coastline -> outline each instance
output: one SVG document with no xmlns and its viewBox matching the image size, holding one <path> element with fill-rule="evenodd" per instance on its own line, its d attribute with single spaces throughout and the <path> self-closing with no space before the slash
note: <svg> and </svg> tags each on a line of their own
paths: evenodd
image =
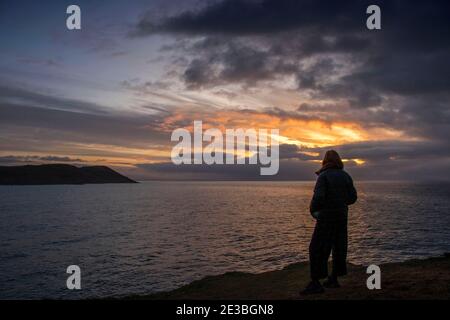
<svg viewBox="0 0 450 320">
<path fill-rule="evenodd" d="M 348 275 L 339 280 L 342 287 L 337 289 L 327 289 L 323 294 L 304 296 L 299 295 L 299 291 L 309 282 L 309 263 L 305 262 L 292 264 L 280 270 L 270 271 L 256 274 L 239 272 L 231 272 L 220 275 L 206 277 L 171 291 L 155 293 L 156 294 L 129 296 L 124 299 L 174 300 L 183 299 L 194 300 L 198 299 L 219 300 L 244 300 L 248 299 L 257 300 L 294 300 L 298 299 L 317 300 L 354 300 L 377 299 L 399 300 L 420 299 L 434 299 L 445 300 L 450 299 L 450 254 L 446 252 L 444 256 L 419 260 L 412 260 L 396 263 L 388 263 L 380 265 L 381 271 L 381 290 L 368 290 L 365 282 L 369 276 L 366 272 L 366 267 L 349 264 L 348 269 Z"/>
</svg>

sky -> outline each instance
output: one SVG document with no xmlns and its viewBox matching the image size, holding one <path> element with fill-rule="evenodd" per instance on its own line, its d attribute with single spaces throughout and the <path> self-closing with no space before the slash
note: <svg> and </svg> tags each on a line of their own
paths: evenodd
<svg viewBox="0 0 450 320">
<path fill-rule="evenodd" d="M 234 180 L 259 179 L 259 166 L 188 165 L 176 166 L 171 163 L 170 152 L 175 143 L 170 140 L 171 131 L 178 128 L 192 129 L 193 120 L 202 120 L 205 127 L 224 129 L 233 128 L 280 129 L 280 172 L 264 179 L 289 180 L 312 180 L 326 149 L 335 149 L 340 152 L 347 170 L 357 179 L 384 180 L 448 180 L 450 171 L 450 6 L 448 1 L 281 0 L 159 1 L 25 1 L 0 0 L 0 165 L 52 163 L 69 163 L 77 165 L 107 165 L 135 179 L 230 179 Z M 75 3 L 81 7 L 81 30 L 67 30 L 66 25 L 66 7 Z M 366 7 L 376 3 L 381 9 L 382 30 L 366 29 Z"/>
</svg>

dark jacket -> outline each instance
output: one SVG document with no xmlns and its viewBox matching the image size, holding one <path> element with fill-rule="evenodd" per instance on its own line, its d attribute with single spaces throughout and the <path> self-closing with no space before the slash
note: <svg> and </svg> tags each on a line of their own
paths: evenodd
<svg viewBox="0 0 450 320">
<path fill-rule="evenodd" d="M 352 179 L 343 169 L 331 168 L 320 173 L 315 186 L 314 193 L 310 206 L 310 213 L 319 212 L 318 220 L 325 220 L 346 219 L 348 214 L 348 206 L 356 202 L 357 198 L 357 193 L 354 187 Z"/>
</svg>

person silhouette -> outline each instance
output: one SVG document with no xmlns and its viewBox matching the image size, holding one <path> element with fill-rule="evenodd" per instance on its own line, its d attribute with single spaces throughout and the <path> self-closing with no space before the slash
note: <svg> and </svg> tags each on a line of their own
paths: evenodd
<svg viewBox="0 0 450 320">
<path fill-rule="evenodd" d="M 323 160 L 321 169 L 316 172 L 318 176 L 314 190 L 314 194 L 310 204 L 310 213 L 317 220 L 310 244 L 309 249 L 310 271 L 311 281 L 301 293 L 305 294 L 320 293 L 324 292 L 324 287 L 329 288 L 340 288 L 338 277 L 346 275 L 347 273 L 346 259 L 347 255 L 347 242 L 348 236 L 347 232 L 348 206 L 355 203 L 357 199 L 357 192 L 353 184 L 353 180 L 347 172 L 343 170 L 344 165 L 338 153 L 334 150 L 330 150 L 326 152 Z M 328 273 L 328 258 L 332 252 L 332 271 L 330 275 Z M 328 277 L 322 285 L 319 280 Z"/>
</svg>

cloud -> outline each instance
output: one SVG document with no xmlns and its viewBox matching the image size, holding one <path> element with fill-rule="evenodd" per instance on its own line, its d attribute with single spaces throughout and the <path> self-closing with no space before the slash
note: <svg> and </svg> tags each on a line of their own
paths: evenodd
<svg viewBox="0 0 450 320">
<path fill-rule="evenodd" d="M 382 177 L 405 177 L 407 169 L 417 168 L 417 163 L 423 163 L 423 172 L 433 171 L 424 164 L 436 162 L 436 168 L 445 168 L 445 161 L 449 162 L 448 140 L 439 140 L 435 132 L 426 139 L 417 141 L 405 140 L 379 140 L 383 136 L 376 133 L 379 128 L 361 127 L 355 123 L 339 122 L 337 117 L 328 120 L 310 116 L 311 111 L 331 113 L 341 110 L 342 106 L 326 103 L 318 104 L 301 104 L 297 110 L 289 111 L 278 108 L 258 110 L 237 110 L 213 109 L 206 111 L 202 108 L 183 109 L 169 109 L 156 106 L 146 106 L 155 113 L 126 116 L 109 113 L 95 113 L 96 104 L 84 106 L 81 100 L 73 106 L 76 111 L 68 111 L 75 101 L 58 98 L 59 110 L 35 106 L 44 101 L 54 102 L 53 96 L 36 95 L 27 91 L 8 88 L 6 97 L 0 109 L 1 134 L 0 144 L 4 153 L 10 151 L 48 153 L 52 150 L 76 156 L 59 156 L 16 158 L 4 157 L 1 162 L 46 161 L 88 161 L 86 157 L 104 158 L 117 164 L 136 165 L 140 172 L 135 178 L 148 177 L 162 179 L 275 179 L 279 180 L 310 179 L 326 149 L 334 148 L 341 152 L 343 157 L 350 160 L 347 164 L 357 175 L 365 178 Z M 174 168 L 169 160 L 171 130 L 182 127 L 190 128 L 194 120 L 202 119 L 205 127 L 230 128 L 279 128 L 282 135 L 301 143 L 302 147 L 292 144 L 280 144 L 280 174 L 270 178 L 259 178 L 259 166 L 243 166 L 249 168 L 225 168 L 221 166 Z M 359 166 L 350 159 L 361 159 L 365 162 L 364 166 Z M 444 119 L 439 133 L 444 134 L 447 124 Z M 434 116 L 430 116 L 430 123 L 440 128 Z M 378 141 L 355 142 L 355 135 L 359 136 L 356 140 L 377 139 Z M 425 173 L 424 178 L 440 175 Z M 380 174 L 384 166 L 389 175 Z M 424 101 L 416 100 L 418 109 Z M 320 147 L 310 146 L 322 143 L 326 146 Z M 368 174 L 374 167 L 378 173 Z M 141 162 L 147 158 L 153 163 Z M 45 144 L 35 143 L 46 140 Z M 100 110 L 106 109 L 99 105 Z"/>
<path fill-rule="evenodd" d="M 312 180 L 316 177 L 314 173 L 320 166 L 320 162 L 326 150 L 336 149 L 346 161 L 345 168 L 357 180 L 404 180 L 449 181 L 449 177 L 442 173 L 450 171 L 450 156 L 444 145 L 436 144 L 387 141 L 366 142 L 342 145 L 334 147 L 318 148 L 302 148 L 292 145 L 280 145 L 280 166 L 278 174 L 274 176 L 260 176 L 259 165 L 232 166 L 228 165 L 175 165 L 170 162 L 156 163 L 143 163 L 135 165 L 140 170 L 138 174 L 134 172 L 137 178 L 143 179 L 186 180 L 277 180 L 285 181 L 294 180 Z M 360 165 L 356 160 L 364 160 L 364 165 Z"/>
<path fill-rule="evenodd" d="M 89 103 L 82 100 L 73 100 L 11 87 L 0 87 L 1 96 L 0 101 L 0 147 L 3 155 L 32 153 L 37 154 L 56 153 L 91 161 L 103 161 L 107 163 L 127 163 L 131 164 L 135 161 L 158 160 L 167 159 L 167 151 L 170 141 L 170 135 L 166 132 L 158 129 L 162 121 L 170 112 L 152 108 L 145 111 L 125 114 L 112 110 L 105 106 Z M 49 157 L 38 160 L 55 161 L 59 159 Z"/>
<path fill-rule="evenodd" d="M 215 2 L 196 10 L 186 11 L 174 16 L 171 16 L 156 22 L 148 16 L 143 17 L 136 26 L 135 35 L 140 36 L 158 33 L 208 34 L 252 35 L 259 34 L 275 33 L 312 27 L 320 25 L 322 29 L 332 29 L 339 22 L 341 28 L 346 29 L 357 24 L 357 19 L 350 19 L 360 12 L 364 12 L 366 2 L 353 0 L 342 2 L 327 1 L 319 0 L 313 1 L 309 0 L 305 1 L 287 0 L 283 1 L 271 0 L 256 1 L 236 0 Z"/>
<path fill-rule="evenodd" d="M 447 149 L 449 144 L 443 142 L 423 141 L 364 141 L 320 148 L 306 148 L 302 151 L 317 152 L 323 156 L 326 150 L 331 149 L 335 149 L 342 154 L 343 157 L 351 159 L 363 159 L 375 162 L 381 160 L 400 160 L 398 159 L 410 160 L 414 162 L 423 162 L 430 158 L 439 158 L 443 159 L 450 158 L 450 155 Z"/>
<path fill-rule="evenodd" d="M 317 165 L 312 163 L 294 160 L 282 160 L 280 163 L 280 169 L 277 175 L 271 176 L 260 176 L 260 165 L 208 165 L 204 164 L 200 165 L 175 165 L 170 162 L 160 163 L 146 163 L 138 164 L 137 167 L 142 170 L 139 175 L 145 179 L 156 180 L 160 179 L 169 180 L 243 180 L 247 181 L 252 180 L 310 180 L 314 178 L 314 170 L 317 170 Z"/>
<path fill-rule="evenodd" d="M 252 178 L 258 168 L 172 168 L 167 158 L 171 148 L 170 131 L 176 128 L 192 126 L 193 120 L 203 120 L 206 125 L 221 128 L 279 128 L 283 137 L 301 145 L 283 144 L 280 148 L 282 163 L 278 179 L 311 178 L 324 151 L 332 147 L 338 149 L 347 160 L 346 167 L 360 177 L 373 178 L 408 178 L 415 169 L 422 178 L 438 177 L 448 169 L 450 151 L 448 139 L 450 132 L 450 27 L 448 1 L 377 1 L 382 10 L 382 31 L 368 31 L 365 25 L 366 7 L 373 2 L 362 0 L 336 1 L 314 0 L 231 0 L 225 1 L 187 2 L 173 4 L 169 15 L 152 7 L 153 14 L 144 14 L 134 23 L 133 38 L 124 39 L 127 29 L 119 11 L 110 14 L 119 21 L 91 20 L 97 32 L 74 34 L 69 39 L 60 35 L 52 40 L 59 44 L 69 43 L 82 49 L 72 53 L 74 67 L 83 60 L 87 50 L 117 63 L 118 69 L 101 75 L 116 76 L 112 84 L 132 95 L 133 108 L 114 109 L 102 104 L 59 96 L 49 91 L 34 91 L 19 87 L 6 80 L 0 82 L 0 144 L 3 155 L 54 154 L 84 159 L 84 155 L 116 157 L 116 163 L 138 164 L 139 174 L 170 178 L 177 177 Z M 135 64 L 151 61 L 152 73 L 146 79 L 147 62 L 137 74 L 123 74 L 132 55 Z M 10 58 L 22 64 L 41 64 L 45 67 L 55 66 L 52 61 L 28 56 L 22 59 Z M 49 68 L 57 80 L 57 68 Z M 364 159 L 364 165 L 359 165 L 354 159 Z M 77 85 L 74 80 L 61 85 Z"/>
<path fill-rule="evenodd" d="M 21 64 L 33 65 L 37 65 L 47 67 L 61 67 L 62 65 L 60 62 L 54 59 L 50 59 L 32 58 L 17 58 L 17 62 Z"/>
<path fill-rule="evenodd" d="M 256 87 L 265 81 L 283 82 L 283 78 L 295 76 L 300 90 L 308 92 L 315 99 L 345 100 L 353 108 L 381 107 L 391 95 L 411 96 L 418 94 L 446 92 L 449 84 L 448 44 L 435 36 L 435 32 L 428 25 L 431 15 L 444 31 L 449 29 L 448 20 L 440 6 L 430 6 L 421 2 L 411 3 L 409 10 L 404 10 L 397 2 L 381 3 L 388 30 L 375 33 L 369 32 L 361 22 L 364 11 L 364 2 L 351 5 L 339 4 L 338 8 L 332 8 L 333 14 L 322 2 L 296 1 L 225 1 L 163 20 L 157 29 L 152 28 L 150 33 L 163 31 L 169 34 L 184 32 L 201 38 L 183 50 L 195 57 L 186 67 L 182 79 L 189 89 L 208 88 L 230 84 L 239 84 Z M 233 12 L 253 12 L 251 17 L 238 14 L 229 21 Z M 296 17 L 295 22 L 289 23 L 292 13 Z M 260 19 L 266 21 L 264 29 L 259 23 Z M 365 121 L 374 115 L 368 111 Z M 415 23 L 411 17 L 415 17 L 421 24 Z M 415 32 L 419 37 L 411 37 Z M 349 22 L 343 26 L 342 21 Z"/>
<path fill-rule="evenodd" d="M 64 98 L 58 97 L 50 94 L 40 93 L 10 85 L 2 85 L 0 82 L 0 103 L 3 105 L 8 105 L 22 103 L 30 106 L 47 108 L 48 109 L 65 110 L 73 112 L 81 112 L 95 114 L 107 114 L 109 108 L 81 100 Z"/>
<path fill-rule="evenodd" d="M 32 164 L 39 163 L 58 162 L 62 162 L 77 163 L 84 162 L 84 160 L 77 158 L 73 158 L 66 156 L 43 156 L 27 155 L 23 156 L 11 155 L 5 156 L 0 156 L 0 164 L 7 165 L 13 165 Z"/>
</svg>

